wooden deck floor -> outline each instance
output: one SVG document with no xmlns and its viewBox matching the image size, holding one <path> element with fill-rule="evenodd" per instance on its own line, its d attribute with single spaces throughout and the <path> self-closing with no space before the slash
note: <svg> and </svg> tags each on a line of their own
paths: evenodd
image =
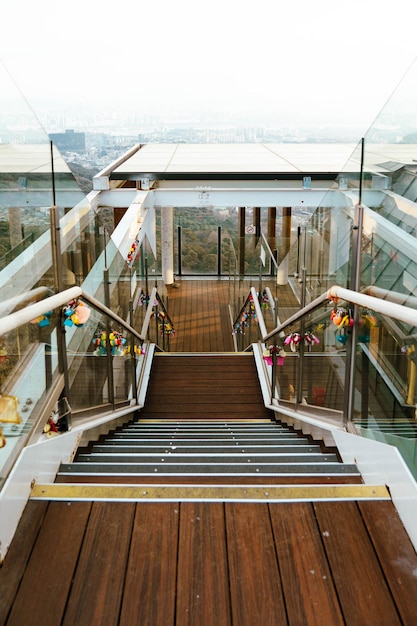
<svg viewBox="0 0 417 626">
<path fill-rule="evenodd" d="M 180 288 L 169 288 L 168 297 L 168 310 L 176 329 L 176 334 L 170 341 L 170 350 L 176 352 L 211 352 L 234 351 L 230 316 L 228 307 L 229 301 L 229 281 L 193 280 L 183 280 L 176 283 Z"/>
<path fill-rule="evenodd" d="M 242 306 L 252 285 L 251 281 L 246 281 L 239 286 L 234 288 L 230 285 L 228 280 L 197 280 L 183 279 L 176 283 L 177 288 L 172 287 L 168 288 L 168 308 L 169 314 L 175 326 L 176 334 L 170 341 L 170 350 L 175 352 L 228 352 L 234 350 L 231 315 L 228 307 L 232 295 L 240 299 Z M 290 316 L 298 307 L 297 300 L 289 286 L 279 286 L 277 293 L 275 286 L 271 281 L 270 286 L 273 295 L 277 294 L 279 298 L 280 313 L 282 320 Z M 264 287 L 269 285 L 265 282 Z"/>
<path fill-rule="evenodd" d="M 416 625 L 417 557 L 390 501 L 268 503 L 206 502 L 59 502 L 31 501 L 0 573 L 0 623 L 6 626 L 101 626 L 130 625 L 165 626 L 255 626 L 316 625 L 375 626 Z"/>
</svg>

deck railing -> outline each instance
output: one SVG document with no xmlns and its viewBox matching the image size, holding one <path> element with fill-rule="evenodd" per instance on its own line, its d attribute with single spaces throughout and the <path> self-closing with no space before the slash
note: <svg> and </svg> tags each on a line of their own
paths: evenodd
<svg viewBox="0 0 417 626">
<path fill-rule="evenodd" d="M 417 448 L 417 426 L 415 418 L 417 372 L 415 342 L 417 322 L 417 312 L 413 308 L 385 299 L 387 293 L 378 291 L 378 297 L 334 286 L 270 331 L 266 332 L 261 299 L 253 287 L 235 321 L 238 327 L 246 317 L 248 307 L 253 311 L 253 319 L 250 327 L 243 330 L 238 341 L 239 349 L 247 349 L 249 343 L 258 344 L 269 383 L 270 402 L 279 410 L 304 412 L 332 425 L 337 425 L 384 442 L 388 441 L 400 448 L 413 473 L 417 476 L 416 456 Z"/>
<path fill-rule="evenodd" d="M 169 333 L 173 331 L 173 325 L 156 287 L 151 292 L 145 303 L 143 320 L 140 332 L 118 315 L 79 287 L 75 287 L 45 298 L 49 290 L 40 288 L 12 301 L 2 303 L 2 310 L 10 314 L 0 319 L 0 398 L 0 423 L 2 427 L 4 448 L 0 449 L 1 476 L 5 477 L 23 446 L 34 438 L 55 436 L 69 429 L 71 424 L 84 423 L 106 413 L 137 410 L 140 399 L 139 394 L 144 380 L 149 348 L 164 349 L 169 347 Z M 35 298 L 42 298 L 14 312 L 16 304 L 20 306 Z M 161 338 L 162 348 L 157 347 Z"/>
</svg>

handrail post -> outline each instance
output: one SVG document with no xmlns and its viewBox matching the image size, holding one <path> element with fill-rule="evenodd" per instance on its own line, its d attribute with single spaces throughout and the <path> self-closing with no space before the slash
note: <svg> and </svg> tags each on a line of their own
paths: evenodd
<svg viewBox="0 0 417 626">
<path fill-rule="evenodd" d="M 273 348 L 272 360 L 271 377 L 271 404 L 272 404 L 275 397 L 276 384 L 277 366 L 277 358 L 276 354 L 277 350 L 277 346 L 276 341 L 274 341 Z"/>
<path fill-rule="evenodd" d="M 135 340 L 134 335 L 130 332 L 130 346 L 131 366 L 132 388 L 133 395 L 137 403 L 137 390 L 136 367 L 136 363 Z M 134 313 L 133 306 L 133 301 L 131 297 L 129 301 L 129 306 L 130 326 L 134 327 L 133 326 L 133 317 Z"/>
</svg>

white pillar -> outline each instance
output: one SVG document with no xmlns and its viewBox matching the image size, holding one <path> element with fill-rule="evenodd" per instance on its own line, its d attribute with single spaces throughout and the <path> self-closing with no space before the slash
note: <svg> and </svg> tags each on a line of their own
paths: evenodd
<svg viewBox="0 0 417 626">
<path fill-rule="evenodd" d="M 161 253 L 162 269 L 162 278 L 165 284 L 170 286 L 174 281 L 174 243 L 173 238 L 174 234 L 173 207 L 161 207 L 161 237 L 162 249 Z"/>
<path fill-rule="evenodd" d="M 288 253 L 287 255 L 278 267 L 277 274 L 277 284 L 280 285 L 284 285 L 288 284 L 288 255 L 289 257 Z"/>
</svg>

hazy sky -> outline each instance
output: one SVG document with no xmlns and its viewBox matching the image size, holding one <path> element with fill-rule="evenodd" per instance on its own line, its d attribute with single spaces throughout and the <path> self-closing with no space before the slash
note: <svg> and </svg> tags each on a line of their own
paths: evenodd
<svg viewBox="0 0 417 626">
<path fill-rule="evenodd" d="M 182 110 L 185 114 L 196 108 L 233 112 L 250 110 L 273 112 L 278 122 L 281 116 L 296 122 L 360 123 L 367 129 L 417 55 L 417 0 L 272 0 L 211 0 L 205 3 L 194 0 L 160 0 L 153 2 L 138 0 L 72 0 L 69 4 L 50 0 L 3 0 L 1 17 L 0 58 L 27 99 L 36 106 L 37 98 L 58 102 L 64 112 L 67 104 L 103 104 L 134 107 L 140 112 Z M 8 90 L 0 85 L 0 96 L 7 96 Z"/>
</svg>

